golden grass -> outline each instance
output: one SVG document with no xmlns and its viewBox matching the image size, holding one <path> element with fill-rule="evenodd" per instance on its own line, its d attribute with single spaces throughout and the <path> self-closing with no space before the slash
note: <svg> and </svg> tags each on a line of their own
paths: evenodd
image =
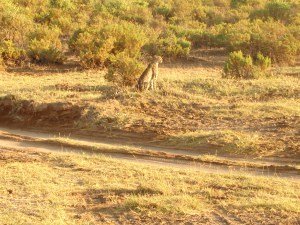
<svg viewBox="0 0 300 225">
<path fill-rule="evenodd" d="M 76 121 L 75 127 L 79 129 L 100 129 L 112 132 L 116 130 L 139 133 L 153 133 L 153 140 L 156 135 L 164 138 L 167 143 L 170 138 L 177 137 L 177 145 L 189 147 L 201 142 L 190 143 L 190 134 L 197 137 L 197 133 L 210 134 L 211 139 L 215 138 L 212 142 L 222 146 L 224 141 L 223 132 L 233 134 L 241 144 L 228 143 L 237 146 L 223 148 L 227 152 L 231 150 L 235 153 L 239 153 L 264 156 L 271 156 L 283 155 L 289 157 L 293 157 L 299 153 L 299 140 L 296 135 L 299 122 L 300 111 L 299 106 L 300 102 L 299 98 L 300 94 L 299 78 L 295 77 L 280 75 L 270 78 L 264 78 L 256 80 L 234 80 L 221 78 L 221 70 L 217 68 L 187 67 L 162 68 L 159 80 L 159 90 L 155 93 L 151 92 L 139 93 L 132 89 L 120 89 L 106 82 L 103 77 L 104 73 L 95 71 L 41 74 L 37 72 L 32 75 L 18 75 L 10 73 L 2 73 L 0 77 L 0 97 L 11 93 L 21 99 L 34 100 L 35 104 L 67 101 L 85 108 L 80 120 Z M 252 135 L 257 138 L 250 140 Z M 222 148 L 218 152 L 222 155 Z"/>
<path fill-rule="evenodd" d="M 230 130 L 203 131 L 199 130 L 199 131 L 192 132 L 180 134 L 174 135 L 176 136 L 171 137 L 169 141 L 174 145 L 192 146 L 195 147 L 203 145 L 211 145 L 212 149 L 214 146 L 221 147 L 222 151 L 230 152 L 240 154 L 246 154 L 257 153 L 264 150 L 260 146 L 262 141 L 260 135 L 255 133 L 237 132 Z"/>
<path fill-rule="evenodd" d="M 157 166 L 147 166 L 137 163 L 128 163 L 99 156 L 93 156 L 69 154 L 53 154 L 39 153 L 32 151 L 24 151 L 0 149 L 0 160 L 0 223 L 8 225 L 23 224 L 41 225 L 84 224 L 142 224 L 192 222 L 206 224 L 221 224 L 223 220 L 232 221 L 238 224 L 278 224 L 282 223 L 295 224 L 299 221 L 300 205 L 299 207 L 300 182 L 285 179 L 256 177 L 247 175 L 227 175 L 209 174 L 193 171 L 178 169 L 164 168 Z"/>
</svg>

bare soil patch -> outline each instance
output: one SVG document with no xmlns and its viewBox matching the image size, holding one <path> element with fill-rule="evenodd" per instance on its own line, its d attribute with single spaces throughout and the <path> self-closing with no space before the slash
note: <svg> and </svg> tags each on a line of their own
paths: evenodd
<svg viewBox="0 0 300 225">
<path fill-rule="evenodd" d="M 23 125 L 54 125 L 58 124 L 62 125 L 73 124 L 76 120 L 80 118 L 82 109 L 80 107 L 67 102 L 59 102 L 51 103 L 37 104 L 32 100 L 19 100 L 13 95 L 8 95 L 0 98 L 0 119 L 3 121 L 17 123 Z"/>
</svg>

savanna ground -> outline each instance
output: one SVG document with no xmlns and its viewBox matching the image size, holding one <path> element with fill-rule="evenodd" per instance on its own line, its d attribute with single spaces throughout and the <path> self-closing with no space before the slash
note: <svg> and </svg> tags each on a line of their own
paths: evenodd
<svg viewBox="0 0 300 225">
<path fill-rule="evenodd" d="M 219 162 L 219 159 L 207 155 L 242 157 L 245 159 L 254 157 L 275 158 L 279 161 L 287 158 L 297 164 L 293 171 L 297 170 L 299 161 L 299 68 L 281 68 L 273 77 L 250 80 L 238 80 L 222 78 L 222 67 L 225 56 L 206 53 L 203 57 L 197 57 L 184 62 L 166 63 L 162 64 L 157 91 L 140 93 L 133 88 L 119 87 L 106 81 L 104 77 L 105 71 L 79 71 L 63 66 L 59 68 L 36 66 L 30 69 L 21 69 L 13 68 L 0 74 L 0 104 L 1 124 L 39 130 L 50 130 L 55 133 L 71 132 L 83 137 L 91 136 L 95 139 L 128 140 L 133 143 L 180 149 L 184 151 L 191 151 L 197 155 Z M 298 204 L 300 195 L 298 179 L 262 176 L 261 177 L 239 172 L 226 174 L 218 173 L 213 174 L 187 169 L 128 162 L 103 156 L 53 153 L 40 152 L 36 150 L 0 147 L 0 223 L 7 225 L 24 224 L 176 224 L 299 224 L 300 209 Z M 67 139 L 49 139 L 26 140 L 32 142 L 65 145 L 84 150 L 92 149 L 99 152 L 119 152 L 137 155 L 145 154 L 154 157 L 168 157 L 166 155 L 134 148 L 127 149 L 116 146 L 106 149 L 105 145 L 86 146 Z M 22 141 L 20 137 L 1 133 L 0 137 Z"/>
<path fill-rule="evenodd" d="M 5 120 L 29 126 L 51 127 L 61 131 L 66 127 L 71 127 L 100 136 L 104 133 L 119 137 L 131 135 L 133 141 L 142 139 L 142 141 L 194 151 L 200 154 L 234 155 L 247 156 L 300 158 L 299 136 L 300 116 L 299 100 L 300 88 L 298 67 L 279 69 L 280 73 L 276 74 L 272 77 L 252 80 L 239 80 L 222 78 L 222 63 L 225 57 L 218 55 L 209 55 L 209 51 L 204 51 L 206 62 L 197 59 L 193 61 L 173 63 L 166 63 L 162 66 L 158 84 L 160 89 L 155 92 L 138 93 L 134 88 L 121 88 L 105 81 L 103 71 L 86 71 L 82 72 L 66 71 L 62 72 L 48 71 L 43 67 L 33 70 L 1 73 L 0 82 L 0 96 L 2 96 L 2 108 L 8 98 L 12 106 L 6 114 Z M 68 103 L 76 108 L 77 116 L 54 115 L 50 118 L 39 117 L 39 113 L 44 111 L 49 114 L 52 109 L 47 109 L 47 104 Z M 33 106 L 30 110 L 25 109 L 27 105 Z"/>
<path fill-rule="evenodd" d="M 29 224 L 48 225 L 85 224 L 214 224 L 299 224 L 300 206 L 299 207 L 300 183 L 296 181 L 272 177 L 258 177 L 242 174 L 230 174 L 225 175 L 211 174 L 191 170 L 175 169 L 158 166 L 149 166 L 138 163 L 130 163 L 101 156 L 92 156 L 73 154 L 44 153 L 31 150 L 0 148 L 0 222 L 4 225 Z"/>
<path fill-rule="evenodd" d="M 0 225 L 39 224 L 264 224 L 299 224 L 299 185 L 298 181 L 300 153 L 299 63 L 300 43 L 300 4 L 295 0 L 148 0 L 0 0 Z M 164 160 L 178 160 L 226 166 L 247 166 L 264 169 L 267 162 L 276 173 L 279 165 L 284 174 L 292 172 L 294 178 L 259 177 L 248 174 L 209 174 L 192 170 L 168 168 L 165 162 L 164 167 L 141 165 L 140 156 Z M 157 92 L 140 93 L 133 88 L 147 60 L 154 55 L 164 56 L 165 62 L 161 67 Z M 123 153 L 140 163 L 126 163 L 120 159 L 106 158 L 99 153 Z M 55 152 L 68 148 L 98 155 L 63 154 L 42 152 L 41 145 Z M 2 127 L 9 125 L 11 131 L 21 131 L 11 127 L 24 128 L 19 135 Z M 226 76 L 246 79 L 222 79 L 223 66 Z M 35 137 L 26 136 L 27 130 L 35 130 Z M 273 68 L 279 65 L 293 65 L 294 67 Z M 274 76 L 269 76 L 271 64 Z M 41 138 L 50 134 L 52 138 Z M 72 136 L 66 140 L 65 135 Z M 105 141 L 112 143 L 106 146 Z"/>
</svg>

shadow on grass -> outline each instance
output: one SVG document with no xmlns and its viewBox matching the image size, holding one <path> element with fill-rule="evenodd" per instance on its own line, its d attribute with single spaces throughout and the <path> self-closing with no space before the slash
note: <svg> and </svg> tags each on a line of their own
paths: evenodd
<svg viewBox="0 0 300 225">
<path fill-rule="evenodd" d="M 124 188 L 114 189 L 89 189 L 83 192 L 73 193 L 73 195 L 80 199 L 83 204 L 79 204 L 75 209 L 75 214 L 78 219 L 86 218 L 87 217 L 99 222 L 110 222 L 118 224 L 128 220 L 132 220 L 134 218 L 128 218 L 128 214 L 131 214 L 131 209 L 124 206 L 123 202 L 126 196 L 135 195 L 141 196 L 145 195 L 150 197 L 154 195 L 159 195 L 163 194 L 160 191 L 149 188 L 139 186 L 135 189 L 128 189 Z"/>
</svg>

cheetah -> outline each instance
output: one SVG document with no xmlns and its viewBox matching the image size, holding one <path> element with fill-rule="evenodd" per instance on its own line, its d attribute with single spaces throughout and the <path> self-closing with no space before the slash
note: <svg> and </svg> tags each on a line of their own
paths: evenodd
<svg viewBox="0 0 300 225">
<path fill-rule="evenodd" d="M 158 74 L 158 65 L 163 62 L 163 61 L 162 57 L 158 56 L 154 56 L 152 61 L 149 64 L 144 72 L 143 72 L 138 81 L 137 87 L 140 91 L 151 90 L 156 90 L 156 85 Z"/>
</svg>

